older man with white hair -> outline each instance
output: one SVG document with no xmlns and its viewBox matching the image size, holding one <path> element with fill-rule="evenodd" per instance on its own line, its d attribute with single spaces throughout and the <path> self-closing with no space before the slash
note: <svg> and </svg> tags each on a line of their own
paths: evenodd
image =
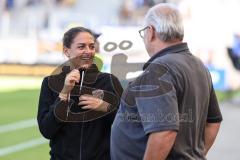
<svg viewBox="0 0 240 160">
<path fill-rule="evenodd" d="M 204 160 L 217 135 L 222 117 L 212 83 L 210 74 L 201 61 L 190 53 L 187 43 L 183 43 L 184 31 L 181 15 L 174 5 L 166 3 L 161 3 L 151 8 L 148 12 L 145 18 L 145 27 L 139 31 L 140 35 L 143 39 L 147 51 L 151 57 L 143 68 L 144 72 L 132 82 L 128 86 L 124 92 L 121 99 L 121 103 L 113 124 L 111 134 L 111 159 L 114 160 L 161 160 L 165 159 L 174 160 L 194 160 L 199 159 Z"/>
</svg>

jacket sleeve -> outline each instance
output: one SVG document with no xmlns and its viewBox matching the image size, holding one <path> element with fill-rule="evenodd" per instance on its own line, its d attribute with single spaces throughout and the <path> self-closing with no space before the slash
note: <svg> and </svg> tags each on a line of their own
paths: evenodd
<svg viewBox="0 0 240 160">
<path fill-rule="evenodd" d="M 113 94 L 117 97 L 116 98 L 117 101 L 115 106 L 112 106 L 114 109 L 111 113 L 106 116 L 105 115 L 105 120 L 107 125 L 111 126 L 113 122 L 117 111 L 119 107 L 120 102 L 122 93 L 123 91 L 123 89 L 120 82 L 119 82 L 118 78 L 111 74 L 110 73 L 110 78 L 112 89 Z"/>
<path fill-rule="evenodd" d="M 123 89 L 120 82 L 117 77 L 116 77 L 113 75 L 111 75 L 111 79 L 114 92 L 118 98 L 119 100 L 120 101 L 122 93 L 123 93 Z"/>
<path fill-rule="evenodd" d="M 49 78 L 45 77 L 42 83 L 39 100 L 38 108 L 38 112 L 37 117 L 39 129 L 41 133 L 45 138 L 50 139 L 57 133 L 60 128 L 64 123 L 60 121 L 55 117 L 54 113 L 54 109 L 56 105 L 59 101 L 59 99 L 54 98 L 52 90 L 49 87 L 48 83 L 48 79 Z"/>
</svg>

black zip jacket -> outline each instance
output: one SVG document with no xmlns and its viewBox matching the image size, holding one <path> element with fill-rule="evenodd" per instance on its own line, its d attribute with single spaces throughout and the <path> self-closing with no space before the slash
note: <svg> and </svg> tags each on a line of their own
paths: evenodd
<svg viewBox="0 0 240 160">
<path fill-rule="evenodd" d="M 89 69 L 85 71 L 85 75 L 81 92 L 78 84 L 77 83 L 71 93 L 71 100 L 67 102 L 60 101 L 58 96 L 63 86 L 66 75 L 71 70 L 64 66 L 59 74 L 49 76 L 44 78 L 42 83 L 39 101 L 38 112 L 37 118 L 40 131 L 44 137 L 50 140 L 50 146 L 51 150 L 50 152 L 51 160 L 110 160 L 110 136 L 111 126 L 114 119 L 121 95 L 123 90 L 119 81 L 116 77 L 111 74 L 98 72 L 97 66 L 93 64 Z M 79 96 L 83 94 L 89 94 L 98 89 L 103 90 L 104 92 L 103 100 L 111 104 L 110 109 L 107 113 L 88 110 L 82 110 L 80 106 L 77 105 Z"/>
</svg>

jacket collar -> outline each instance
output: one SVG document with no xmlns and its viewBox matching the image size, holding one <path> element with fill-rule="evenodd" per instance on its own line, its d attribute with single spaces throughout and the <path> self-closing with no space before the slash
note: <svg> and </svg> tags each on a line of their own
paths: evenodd
<svg viewBox="0 0 240 160">
<path fill-rule="evenodd" d="M 96 65 L 97 64 L 92 64 L 89 68 L 85 69 L 85 72 L 88 73 L 98 73 L 99 71 Z M 62 67 L 62 72 L 66 74 L 70 72 L 71 71 L 71 67 L 68 65 Z M 84 70 L 82 69 L 78 69 L 82 72 Z"/>
<path fill-rule="evenodd" d="M 90 67 L 84 70 L 85 71 L 84 76 L 84 83 L 89 84 L 95 83 L 100 72 L 99 71 L 96 65 L 97 64 L 92 64 Z M 70 72 L 71 72 L 70 66 L 63 66 L 62 69 L 62 74 L 65 75 L 69 73 Z M 83 72 L 83 69 L 79 69 L 81 76 Z"/>
</svg>

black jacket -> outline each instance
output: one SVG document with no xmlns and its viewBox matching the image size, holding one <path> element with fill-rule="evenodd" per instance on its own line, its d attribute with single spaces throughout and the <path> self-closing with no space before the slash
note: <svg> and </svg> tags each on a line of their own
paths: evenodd
<svg viewBox="0 0 240 160">
<path fill-rule="evenodd" d="M 98 72 L 96 65 L 92 65 L 90 69 L 86 70 L 81 93 L 79 93 L 79 86 L 77 83 L 71 93 L 71 101 L 67 104 L 62 101 L 57 97 L 62 88 L 66 74 L 70 72 L 70 70 L 63 67 L 62 72 L 58 74 L 46 77 L 43 79 L 39 101 L 38 116 L 37 116 L 39 128 L 41 133 L 45 138 L 50 139 L 50 147 L 51 149 L 50 154 L 52 160 L 110 160 L 110 133 L 112 122 L 113 122 L 122 92 L 122 88 L 120 83 L 116 77 L 111 74 Z M 100 89 L 104 91 L 104 95 L 103 100 L 108 102 L 111 104 L 109 113 L 82 110 L 77 104 L 79 95 L 86 94 L 91 94 L 92 90 Z M 68 110 L 71 105 L 70 112 Z"/>
</svg>

